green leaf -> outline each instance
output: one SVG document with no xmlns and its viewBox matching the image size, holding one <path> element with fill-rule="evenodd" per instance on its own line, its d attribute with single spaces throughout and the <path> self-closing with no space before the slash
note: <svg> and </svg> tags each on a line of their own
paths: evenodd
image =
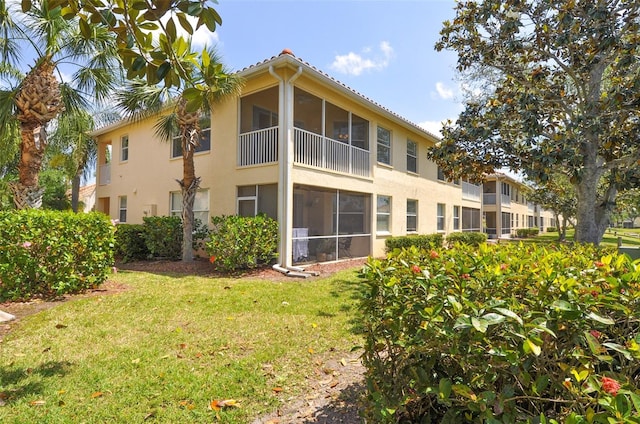
<svg viewBox="0 0 640 424">
<path fill-rule="evenodd" d="M 604 346 L 620 353 L 628 360 L 633 360 L 633 358 L 630 352 L 623 346 L 619 344 L 611 342 L 606 342 L 602 344 Z"/>
<path fill-rule="evenodd" d="M 453 392 L 460 396 L 467 398 L 471 400 L 476 401 L 477 397 L 473 391 L 467 386 L 462 384 L 456 384 L 452 386 L 452 388 Z"/>
<path fill-rule="evenodd" d="M 495 308 L 493 309 L 497 311 L 501 314 L 507 317 L 514 319 L 521 325 L 523 325 L 523 320 L 514 312 L 508 309 L 504 308 Z"/>
<path fill-rule="evenodd" d="M 486 321 L 488 325 L 493 325 L 498 324 L 504 321 L 506 318 L 505 316 L 501 314 L 492 313 L 488 313 L 484 315 L 483 314 L 482 319 Z"/>
<path fill-rule="evenodd" d="M 535 344 L 532 340 L 527 338 L 524 342 L 523 344 L 523 348 L 526 354 L 527 353 L 532 353 L 537 356 L 541 355 L 541 347 Z"/>
<path fill-rule="evenodd" d="M 163 62 L 158 68 L 156 72 L 156 74 L 159 80 L 160 80 L 164 79 L 167 74 L 171 69 L 171 64 L 168 62 Z"/>
<path fill-rule="evenodd" d="M 31 0 L 22 0 L 21 4 L 22 12 L 24 13 L 28 12 L 31 8 L 32 7 L 32 3 Z"/>
<path fill-rule="evenodd" d="M 188 34 L 193 35 L 193 28 L 191 24 L 184 13 L 177 13 L 176 15 L 178 19 L 180 24 L 182 27 Z"/>
<path fill-rule="evenodd" d="M 452 384 L 451 380 L 447 378 L 444 378 L 440 380 L 439 385 L 439 395 L 441 399 L 448 399 L 450 396 L 452 389 Z"/>
<path fill-rule="evenodd" d="M 202 54 L 201 52 L 202 64 L 204 68 L 207 68 L 209 66 L 210 62 L 210 58 L 208 53 L 206 49 L 203 49 Z"/>
<path fill-rule="evenodd" d="M 471 323 L 476 330 L 482 333 L 486 332 L 488 328 L 488 323 L 485 319 L 475 317 L 471 317 Z"/>
<path fill-rule="evenodd" d="M 552 303 L 552 307 L 555 309 L 565 311 L 574 311 L 577 309 L 572 304 L 564 300 L 557 300 Z"/>
<path fill-rule="evenodd" d="M 614 325 L 615 321 L 609 318 L 600 316 L 594 312 L 590 312 L 587 316 L 588 318 L 606 325 Z"/>
<path fill-rule="evenodd" d="M 640 413 L 640 396 L 632 392 L 631 391 L 630 396 L 631 400 L 637 412 Z"/>
<path fill-rule="evenodd" d="M 79 26 L 82 36 L 88 39 L 91 38 L 92 32 L 91 26 L 89 24 L 85 19 L 79 19 Z"/>
<path fill-rule="evenodd" d="M 597 338 L 592 335 L 589 331 L 585 331 L 585 333 L 584 334 L 588 345 L 593 355 L 598 355 L 602 353 L 603 349 Z"/>
</svg>

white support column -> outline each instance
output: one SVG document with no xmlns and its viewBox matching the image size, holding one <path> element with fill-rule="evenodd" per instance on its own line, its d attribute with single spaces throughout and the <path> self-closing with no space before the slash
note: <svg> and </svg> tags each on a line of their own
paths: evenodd
<svg viewBox="0 0 640 424">
<path fill-rule="evenodd" d="M 294 130 L 293 117 L 294 97 L 293 82 L 302 74 L 302 67 L 298 68 L 297 72 L 287 79 L 286 73 L 282 76 L 275 72 L 272 65 L 269 69 L 270 74 L 279 80 L 279 119 L 278 123 L 279 129 L 278 137 L 279 153 L 278 204 L 279 242 L 279 264 L 286 268 L 292 266 L 293 204 L 293 184 L 291 179 L 294 157 Z"/>
</svg>

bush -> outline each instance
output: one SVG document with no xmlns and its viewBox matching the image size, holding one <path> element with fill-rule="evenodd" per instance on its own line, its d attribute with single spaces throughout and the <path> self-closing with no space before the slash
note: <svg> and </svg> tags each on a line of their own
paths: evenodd
<svg viewBox="0 0 640 424">
<path fill-rule="evenodd" d="M 182 256 L 182 225 L 181 218 L 177 216 L 153 216 L 149 217 L 143 217 L 144 227 L 143 237 L 149 253 L 149 257 L 154 258 L 160 258 L 172 260 L 179 260 Z"/>
<path fill-rule="evenodd" d="M 516 234 L 518 238 L 525 238 L 529 237 L 536 236 L 540 233 L 538 228 L 519 228 L 521 229 L 516 229 Z"/>
<path fill-rule="evenodd" d="M 260 264 L 267 264 L 277 258 L 278 234 L 278 222 L 262 214 L 254 217 L 226 216 L 219 216 L 211 218 L 214 226 L 209 240 L 206 244 L 206 250 L 217 267 L 225 272 L 245 268 L 253 268 Z"/>
<path fill-rule="evenodd" d="M 141 224 L 119 224 L 116 226 L 115 239 L 115 257 L 123 262 L 127 262 L 147 259 L 149 255 L 149 251 L 146 245 L 145 238 L 145 226 Z"/>
<path fill-rule="evenodd" d="M 413 246 L 417 247 L 419 249 L 430 249 L 436 247 L 441 247 L 443 243 L 443 234 L 429 234 L 427 235 L 414 235 L 390 237 L 385 240 L 386 251 L 391 252 L 395 249 L 401 249 Z"/>
<path fill-rule="evenodd" d="M 558 231 L 557 227 L 547 227 L 546 230 L 546 232 L 556 232 Z"/>
<path fill-rule="evenodd" d="M 367 369 L 368 402 L 365 414 L 372 423 L 637 423 L 640 409 L 640 262 L 633 263 L 625 256 L 596 250 L 591 246 L 547 247 L 519 243 L 502 245 L 458 246 L 453 249 L 420 250 L 413 248 L 392 253 L 384 260 L 370 259 L 362 272 L 368 287 L 363 303 L 365 342 L 363 361 Z"/>
<path fill-rule="evenodd" d="M 99 285 L 106 280 L 113 264 L 114 234 L 114 227 L 108 217 L 100 213 L 78 214 L 66 212 L 35 210 L 0 212 L 0 301 L 29 299 L 38 296 L 47 297 L 69 293 L 76 293 Z"/>
<path fill-rule="evenodd" d="M 452 233 L 447 236 L 446 240 L 450 245 L 454 245 L 456 243 L 461 243 L 476 246 L 483 243 L 487 242 L 487 234 L 483 233 L 475 232 L 455 232 L 457 233 Z"/>
</svg>

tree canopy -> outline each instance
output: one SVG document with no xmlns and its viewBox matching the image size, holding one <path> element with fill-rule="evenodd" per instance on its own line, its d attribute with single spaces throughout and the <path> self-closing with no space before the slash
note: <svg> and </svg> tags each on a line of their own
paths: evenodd
<svg viewBox="0 0 640 424">
<path fill-rule="evenodd" d="M 566 175 L 576 192 L 576 241 L 599 243 L 606 228 L 618 192 L 639 186 L 640 136 L 640 66 L 638 45 L 640 41 L 639 3 L 635 0 L 595 0 L 578 2 L 574 0 L 485 0 L 481 1 L 462 1 L 457 4 L 455 20 L 444 23 L 436 49 L 452 49 L 458 53 L 457 69 L 461 72 L 480 69 L 492 78 L 481 100 L 470 99 L 455 123 L 449 122 L 443 130 L 443 141 L 428 155 L 444 169 L 448 178 L 470 177 L 477 180 L 501 167 L 522 171 L 531 181 L 543 183 L 558 172 Z"/>
</svg>

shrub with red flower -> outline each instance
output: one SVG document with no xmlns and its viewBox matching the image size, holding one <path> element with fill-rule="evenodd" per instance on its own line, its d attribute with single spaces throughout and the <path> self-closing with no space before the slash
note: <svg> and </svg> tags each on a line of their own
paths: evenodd
<svg viewBox="0 0 640 424">
<path fill-rule="evenodd" d="M 435 259 L 439 257 L 438 251 L 437 253 L 435 250 L 431 250 L 430 254 L 430 258 Z"/>
<path fill-rule="evenodd" d="M 607 377 L 602 377 L 601 381 L 602 385 L 602 389 L 607 393 L 613 395 L 611 396 L 616 396 L 618 392 L 621 387 L 620 383 L 614 379 Z"/>
<path fill-rule="evenodd" d="M 209 263 L 214 263 L 216 260 L 216 256 L 211 256 L 209 260 L 211 262 Z"/>
<path fill-rule="evenodd" d="M 421 270 L 419 266 L 417 265 L 413 265 L 411 269 L 412 269 L 413 273 L 416 273 L 417 274 L 421 272 Z"/>
</svg>

